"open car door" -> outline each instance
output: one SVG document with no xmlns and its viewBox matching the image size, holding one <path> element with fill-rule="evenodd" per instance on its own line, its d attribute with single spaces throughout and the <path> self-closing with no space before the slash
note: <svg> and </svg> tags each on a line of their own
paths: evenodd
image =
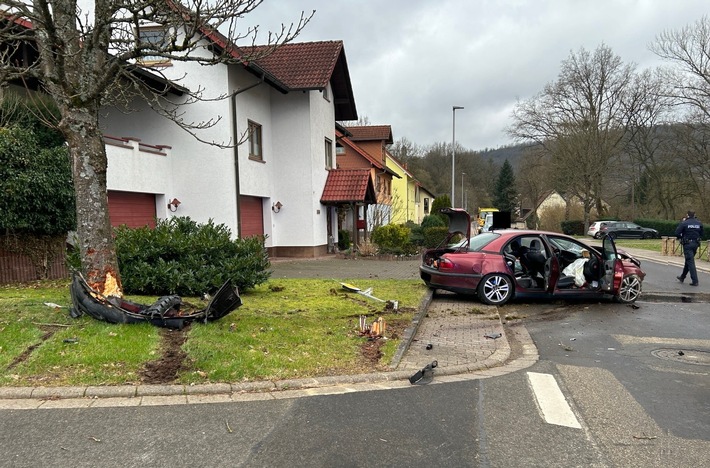
<svg viewBox="0 0 710 468">
<path fill-rule="evenodd" d="M 621 260 L 619 259 L 613 238 L 609 235 L 603 236 L 602 247 L 602 261 L 603 263 L 601 279 L 601 288 L 605 291 L 610 292 L 614 292 L 614 280 L 617 267 L 621 268 L 620 265 Z"/>
</svg>

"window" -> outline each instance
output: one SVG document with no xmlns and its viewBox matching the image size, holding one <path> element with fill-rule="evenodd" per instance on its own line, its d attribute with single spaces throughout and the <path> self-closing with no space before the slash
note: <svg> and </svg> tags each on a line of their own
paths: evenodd
<svg viewBox="0 0 710 468">
<path fill-rule="evenodd" d="M 249 137 L 248 135 L 249 149 L 249 158 L 256 160 L 263 161 L 262 142 L 262 126 L 252 121 L 248 121 L 248 129 Z"/>
<path fill-rule="evenodd" d="M 333 160 L 332 141 L 326 137 L 325 142 L 325 168 L 328 169 L 332 169 L 333 167 Z"/>
<path fill-rule="evenodd" d="M 337 143 L 336 144 L 336 156 L 342 156 L 346 154 L 346 152 L 345 148 L 341 145 Z"/>
<path fill-rule="evenodd" d="M 425 214 L 429 214 L 429 202 L 431 200 L 427 197 L 425 197 L 424 200 L 424 212 Z"/>
<path fill-rule="evenodd" d="M 167 42 L 165 30 L 161 27 L 142 27 L 138 29 L 139 43 L 142 47 L 148 44 L 155 47 L 157 49 L 161 49 L 165 47 Z M 144 64 L 152 65 L 159 64 L 165 64 L 169 62 L 168 58 L 157 56 L 145 55 L 140 61 Z M 149 50 L 145 52 L 149 55 Z"/>
</svg>

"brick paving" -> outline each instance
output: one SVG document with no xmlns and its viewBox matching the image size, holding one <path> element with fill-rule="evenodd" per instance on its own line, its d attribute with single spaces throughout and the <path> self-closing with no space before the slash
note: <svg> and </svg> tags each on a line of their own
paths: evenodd
<svg viewBox="0 0 710 468">
<path fill-rule="evenodd" d="M 418 369 L 436 360 L 440 369 L 455 367 L 464 370 L 492 366 L 494 358 L 499 365 L 510 355 L 510 349 L 496 307 L 488 306 L 452 294 L 438 293 L 429 305 L 425 316 L 421 322 L 413 339 L 396 369 Z"/>
</svg>

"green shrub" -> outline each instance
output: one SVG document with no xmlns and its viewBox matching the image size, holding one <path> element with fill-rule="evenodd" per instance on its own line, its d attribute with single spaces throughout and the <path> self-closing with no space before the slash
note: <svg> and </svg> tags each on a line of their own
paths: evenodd
<svg viewBox="0 0 710 468">
<path fill-rule="evenodd" d="M 338 233 L 338 246 L 339 250 L 344 251 L 350 248 L 350 231 L 346 230 L 339 230 Z"/>
<path fill-rule="evenodd" d="M 423 229 L 424 241 L 424 246 L 428 248 L 438 247 L 446 238 L 448 235 L 448 227 L 444 226 L 434 226 Z"/>
<path fill-rule="evenodd" d="M 415 223 L 409 220 L 405 225 L 410 231 L 410 236 L 409 241 L 412 246 L 420 247 L 424 245 L 424 241 L 423 230 L 422 226 Z"/>
<path fill-rule="evenodd" d="M 270 275 L 268 255 L 262 237 L 254 237 L 232 240 L 230 230 L 224 225 L 216 225 L 211 221 L 201 225 L 187 217 L 175 217 L 165 220 L 158 220 L 156 229 L 120 227 L 116 229 L 116 247 L 123 286 L 126 293 L 152 295 L 177 294 L 187 296 L 193 296 L 214 291 L 230 278 L 241 289 L 251 288 L 266 281 Z"/>
<path fill-rule="evenodd" d="M 570 220 L 566 221 L 562 221 L 560 224 L 561 229 L 564 234 L 571 235 L 582 235 L 586 234 L 583 221 L 579 220 Z"/>
<path fill-rule="evenodd" d="M 635 219 L 633 222 L 643 227 L 655 229 L 658 231 L 660 236 L 675 237 L 675 231 L 681 220 L 665 220 L 643 219 Z M 704 239 L 708 239 L 710 235 L 710 231 L 706 228 L 704 231 Z"/>
<path fill-rule="evenodd" d="M 376 227 L 372 232 L 371 239 L 379 248 L 381 252 L 399 255 L 412 253 L 414 250 L 410 240 L 411 230 L 404 225 L 396 224 L 388 224 L 388 225 Z"/>
<path fill-rule="evenodd" d="M 428 215 L 423 218 L 421 226 L 422 228 L 447 226 L 445 219 L 449 219 L 447 218 L 439 216 Z"/>
<path fill-rule="evenodd" d="M 449 219 L 446 215 L 441 213 L 442 208 L 443 209 L 452 207 L 452 204 L 449 195 L 443 195 L 436 197 L 432 203 L 430 214 L 437 217 L 441 218 L 448 227 Z"/>
</svg>

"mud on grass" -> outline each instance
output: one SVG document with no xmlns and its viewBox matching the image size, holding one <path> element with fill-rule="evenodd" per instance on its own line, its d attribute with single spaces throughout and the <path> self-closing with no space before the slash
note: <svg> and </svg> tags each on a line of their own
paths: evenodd
<svg viewBox="0 0 710 468">
<path fill-rule="evenodd" d="M 163 328 L 160 331 L 161 342 L 160 347 L 161 358 L 147 362 L 143 368 L 138 372 L 142 383 L 147 384 L 166 384 L 174 382 L 181 371 L 187 370 L 187 353 L 182 349 L 182 345 L 187 341 L 187 334 L 190 328 L 189 324 L 182 329 L 176 330 Z"/>
</svg>

